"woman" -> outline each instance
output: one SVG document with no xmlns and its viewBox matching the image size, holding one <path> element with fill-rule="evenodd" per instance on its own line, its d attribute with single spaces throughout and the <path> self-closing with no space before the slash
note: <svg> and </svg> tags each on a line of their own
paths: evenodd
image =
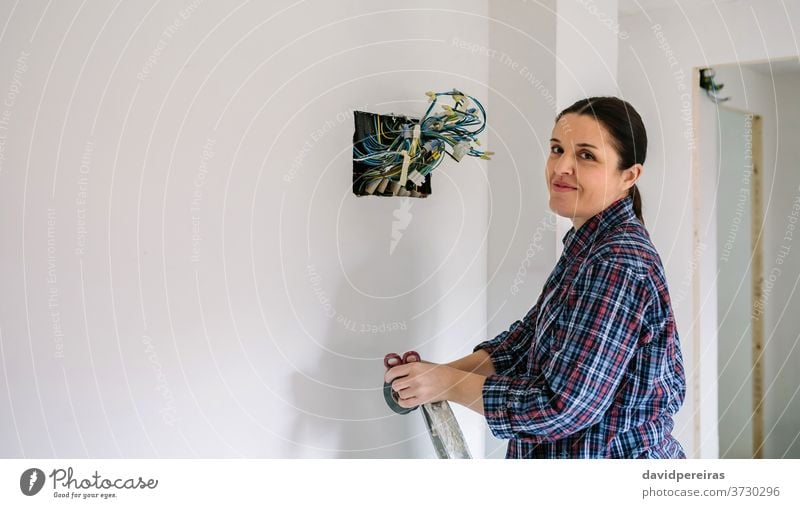
<svg viewBox="0 0 800 508">
<path fill-rule="evenodd" d="M 673 418 L 685 397 L 685 378 L 679 339 L 661 260 L 643 224 L 641 200 L 636 184 L 643 170 L 647 144 L 645 128 L 639 115 L 628 102 L 612 97 L 596 97 L 580 100 L 556 116 L 545 174 L 550 194 L 549 207 L 557 214 L 571 219 L 574 225 L 563 237 L 564 250 L 533 308 L 501 334 L 476 346 L 472 354 L 443 366 L 424 362 L 397 365 L 386 372 L 386 379 L 400 395 L 400 406 L 409 407 L 439 400 L 453 400 L 484 415 L 494 436 L 510 440 L 506 458 L 686 458 L 679 442 L 672 436 Z"/>
</svg>

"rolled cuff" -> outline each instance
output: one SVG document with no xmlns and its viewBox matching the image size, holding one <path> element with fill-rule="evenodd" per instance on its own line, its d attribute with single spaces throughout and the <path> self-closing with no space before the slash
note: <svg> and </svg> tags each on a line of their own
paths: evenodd
<svg viewBox="0 0 800 508">
<path fill-rule="evenodd" d="M 522 325 L 522 322 L 518 320 L 511 325 L 508 330 L 502 332 L 492 339 L 484 341 L 474 347 L 473 352 L 483 349 L 489 354 L 496 373 L 502 375 L 510 375 L 515 373 L 521 362 L 527 359 L 521 357 L 505 342 L 512 339 L 508 335 L 518 327 Z"/>
<path fill-rule="evenodd" d="M 500 439 L 511 439 L 515 437 L 511 422 L 511 414 L 519 403 L 518 398 L 512 388 L 516 381 L 508 376 L 494 374 L 486 377 L 482 390 L 484 413 L 487 423 L 493 435 Z"/>
<path fill-rule="evenodd" d="M 524 439 L 529 442 L 536 443 L 549 442 L 563 438 L 577 430 L 570 415 L 556 410 L 550 403 L 554 395 L 544 386 L 532 381 L 530 377 L 512 377 L 500 375 L 491 375 L 486 378 L 482 390 L 485 417 L 488 425 L 494 436 L 501 439 Z"/>
</svg>

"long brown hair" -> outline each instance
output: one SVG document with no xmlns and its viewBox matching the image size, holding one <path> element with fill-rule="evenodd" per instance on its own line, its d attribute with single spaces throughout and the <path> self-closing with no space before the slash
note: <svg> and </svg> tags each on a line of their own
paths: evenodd
<svg viewBox="0 0 800 508">
<path fill-rule="evenodd" d="M 624 170 L 635 164 L 643 164 L 646 156 L 647 142 L 646 129 L 638 112 L 627 102 L 616 97 L 607 97 L 603 96 L 581 99 L 559 113 L 556 119 L 557 123 L 563 115 L 570 113 L 592 116 L 611 134 L 613 146 L 618 154 L 619 159 L 618 170 Z M 635 183 L 629 190 L 629 195 L 633 200 L 633 207 L 635 214 L 643 225 L 641 193 Z"/>
</svg>

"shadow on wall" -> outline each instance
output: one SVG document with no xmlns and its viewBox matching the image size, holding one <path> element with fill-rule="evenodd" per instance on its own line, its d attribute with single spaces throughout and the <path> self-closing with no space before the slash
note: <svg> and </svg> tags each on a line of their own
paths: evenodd
<svg viewBox="0 0 800 508">
<path fill-rule="evenodd" d="M 384 355 L 389 352 L 402 352 L 419 346 L 423 338 L 412 336 L 414 329 L 408 318 L 415 315 L 413 292 L 399 298 L 373 299 L 356 291 L 345 278 L 341 276 L 339 285 L 331 300 L 333 310 L 328 317 L 329 323 L 325 336 L 313 337 L 317 359 L 312 371 L 293 373 L 292 387 L 295 410 L 292 440 L 296 443 L 286 454 L 291 457 L 314 458 L 412 458 L 433 457 L 433 451 L 419 411 L 399 416 L 389 409 L 383 398 Z M 375 272 L 389 269 L 398 274 L 406 273 L 420 261 L 412 248 L 402 250 L 402 256 L 391 257 L 391 264 L 373 263 L 373 259 L 386 259 L 386 244 L 369 243 L 359 265 L 347 270 L 351 281 L 370 280 Z M 436 285 L 434 277 L 426 286 Z"/>
</svg>

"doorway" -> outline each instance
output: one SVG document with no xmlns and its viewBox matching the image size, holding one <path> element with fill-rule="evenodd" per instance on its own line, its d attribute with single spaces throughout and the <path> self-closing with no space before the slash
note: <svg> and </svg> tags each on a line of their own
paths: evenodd
<svg viewBox="0 0 800 508">
<path fill-rule="evenodd" d="M 717 438 L 719 458 L 800 458 L 800 312 L 800 245 L 792 245 L 800 241 L 800 163 L 800 102 L 795 91 L 800 89 L 800 63 L 796 60 L 743 63 L 714 66 L 717 83 L 726 85 L 716 98 L 701 94 L 698 113 L 701 127 L 700 141 L 698 202 L 709 220 L 696 231 L 700 241 L 712 245 L 714 272 L 706 265 L 708 280 L 713 277 L 713 296 L 716 330 L 714 345 L 716 380 L 706 377 L 704 387 L 715 386 L 717 408 L 704 415 L 715 415 L 716 432 L 703 432 L 701 440 Z M 697 303 L 710 319 L 711 307 L 701 293 Z M 708 366 L 711 351 L 704 349 L 699 354 Z"/>
<path fill-rule="evenodd" d="M 719 169 L 717 211 L 718 293 L 717 305 L 718 327 L 718 408 L 719 452 L 721 458 L 757 458 L 763 455 L 763 328 L 760 309 L 760 283 L 762 272 L 760 236 L 762 232 L 760 189 L 761 118 L 749 112 L 721 106 L 718 109 L 718 139 Z"/>
</svg>

